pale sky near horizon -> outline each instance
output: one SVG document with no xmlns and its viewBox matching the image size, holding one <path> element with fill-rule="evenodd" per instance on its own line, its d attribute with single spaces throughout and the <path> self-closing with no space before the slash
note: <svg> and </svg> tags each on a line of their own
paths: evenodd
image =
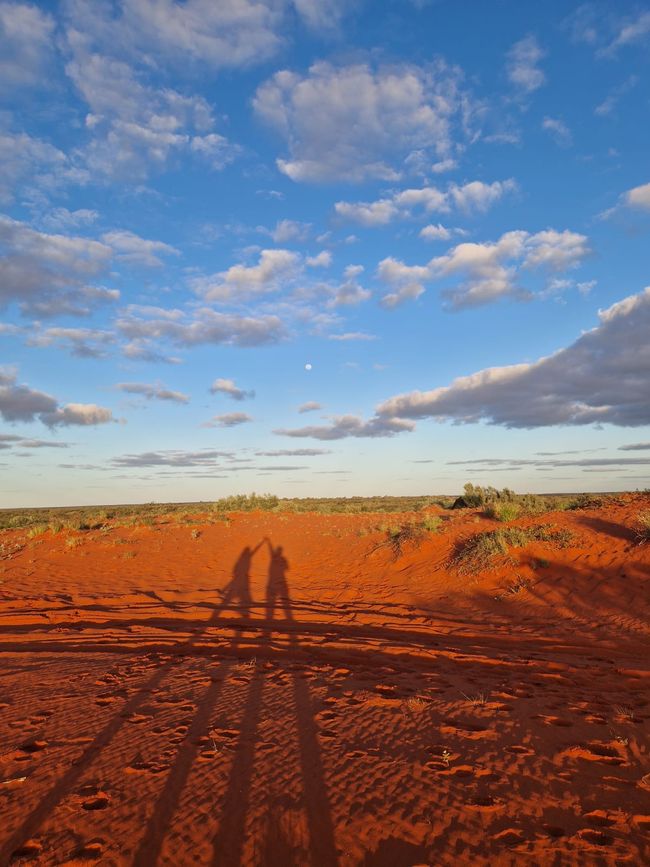
<svg viewBox="0 0 650 867">
<path fill-rule="evenodd" d="M 456 493 L 466 481 L 537 492 L 616 490 L 650 487 L 650 4 L 431 0 L 101 0 L 0 4 L 0 507 L 203 500 L 251 490 L 294 496 Z"/>
</svg>

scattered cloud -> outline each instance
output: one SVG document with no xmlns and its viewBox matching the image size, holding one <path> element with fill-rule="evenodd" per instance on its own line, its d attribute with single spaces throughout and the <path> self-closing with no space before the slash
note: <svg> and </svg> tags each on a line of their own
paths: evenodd
<svg viewBox="0 0 650 867">
<path fill-rule="evenodd" d="M 233 412 L 224 414 L 216 415 L 209 421 L 204 423 L 202 427 L 218 427 L 229 428 L 253 421 L 253 418 L 247 414 L 242 412 Z"/>
<path fill-rule="evenodd" d="M 102 358 L 106 356 L 108 347 L 115 343 L 116 338 L 114 332 L 98 329 L 61 327 L 51 327 L 44 329 L 38 329 L 27 338 L 27 345 L 42 348 L 55 346 L 67 350 L 74 356 L 82 358 Z"/>
<path fill-rule="evenodd" d="M 342 218 L 369 227 L 374 227 L 386 225 L 398 219 L 405 219 L 413 216 L 420 211 L 425 214 L 433 212 L 446 213 L 455 208 L 466 213 L 483 213 L 505 195 L 517 191 L 517 184 L 512 178 L 502 181 L 496 181 L 489 184 L 481 181 L 473 181 L 460 186 L 456 184 L 450 184 L 445 192 L 431 185 L 421 188 L 404 189 L 389 196 L 372 202 L 358 202 L 354 203 L 342 201 L 335 203 L 335 213 Z"/>
<path fill-rule="evenodd" d="M 639 443 L 633 443 L 619 446 L 619 450 L 627 451 L 646 450 L 650 450 L 650 442 L 643 442 Z"/>
<path fill-rule="evenodd" d="M 332 255 L 330 251 L 324 250 L 313 256 L 305 258 L 306 264 L 311 267 L 321 267 L 328 268 L 332 263 Z"/>
<path fill-rule="evenodd" d="M 461 89 L 461 73 L 441 61 L 426 67 L 411 65 L 381 65 L 376 68 L 364 63 L 341 66 L 322 61 L 313 64 L 305 76 L 286 70 L 279 71 L 257 89 L 253 102 L 255 113 L 284 138 L 289 148 L 289 158 L 276 160 L 279 170 L 294 181 L 361 180 L 372 178 L 397 179 L 404 162 L 414 150 L 432 152 L 440 161 L 449 158 L 457 137 L 463 136 L 469 121 L 470 99 Z"/>
<path fill-rule="evenodd" d="M 315 448 L 304 448 L 302 449 L 283 449 L 267 451 L 261 451 L 255 452 L 256 456 L 272 457 L 289 456 L 317 456 L 329 454 L 332 454 L 332 450 Z"/>
<path fill-rule="evenodd" d="M 308 402 L 304 403 L 298 407 L 298 413 L 305 413 L 315 411 L 322 409 L 322 405 L 320 403 L 313 401 Z"/>
<path fill-rule="evenodd" d="M 642 292 L 628 297 L 599 313 L 600 325 L 583 334 L 570 346 L 535 362 L 487 369 L 456 380 L 449 386 L 422 392 L 417 391 L 391 398 L 376 408 L 379 417 L 407 419 L 430 418 L 467 423 L 486 422 L 510 428 L 531 428 L 558 425 L 612 424 L 620 426 L 638 426 L 650 423 L 650 404 L 647 398 L 647 384 L 650 373 L 650 355 L 647 338 L 650 328 L 650 286 Z"/>
<path fill-rule="evenodd" d="M 145 239 L 128 230 L 113 230 L 102 235 L 102 241 L 115 251 L 116 259 L 134 265 L 140 265 L 148 267 L 162 267 L 163 263 L 158 254 L 171 255 L 180 255 L 179 251 L 171 245 L 158 241 Z"/>
<path fill-rule="evenodd" d="M 234 400 L 239 401 L 256 397 L 254 390 L 245 391 L 236 386 L 235 382 L 230 379 L 218 378 L 211 384 L 210 391 L 212 394 L 221 393 L 225 394 Z"/>
<path fill-rule="evenodd" d="M 646 40 L 650 35 L 650 11 L 645 11 L 640 13 L 635 17 L 628 17 L 620 27 L 616 36 L 605 51 L 606 54 L 614 54 L 622 47 L 631 45 Z"/>
<path fill-rule="evenodd" d="M 624 202 L 629 207 L 644 210 L 650 210 L 650 182 L 631 189 L 624 194 Z"/>
<path fill-rule="evenodd" d="M 18 302 L 23 313 L 44 317 L 66 314 L 87 315 L 100 303 L 118 300 L 119 291 L 89 284 L 93 280 L 106 272 L 113 254 L 112 249 L 106 244 L 80 237 L 43 233 L 8 217 L 0 216 L 0 251 L 4 254 L 0 262 L 0 306 Z"/>
<path fill-rule="evenodd" d="M 0 8 L 0 90 L 10 95 L 18 88 L 33 86 L 41 83 L 52 50 L 55 25 L 53 18 L 46 12 L 31 4 L 15 2 L 1 2 Z"/>
<path fill-rule="evenodd" d="M 564 122 L 560 119 L 547 116 L 543 119 L 542 125 L 542 129 L 549 133 L 557 144 L 561 147 L 569 147 L 573 141 L 572 135 L 570 130 Z"/>
<path fill-rule="evenodd" d="M 520 286 L 520 271 L 541 269 L 547 272 L 561 272 L 578 266 L 589 253 L 586 236 L 567 230 L 548 229 L 534 234 L 519 230 L 505 233 L 498 241 L 481 243 L 463 242 L 452 248 L 445 255 L 432 258 L 427 264 L 410 266 L 392 257 L 382 260 L 378 267 L 378 276 L 394 290 L 382 299 L 383 306 L 393 307 L 407 300 L 419 297 L 425 290 L 425 284 L 437 280 L 460 277 L 463 282 L 445 293 L 454 309 L 492 303 L 502 297 L 530 298 L 532 293 Z"/>
<path fill-rule="evenodd" d="M 199 308 L 188 314 L 175 310 L 173 316 L 165 315 L 171 311 L 158 308 L 144 316 L 129 310 L 115 321 L 118 331 L 130 341 L 136 341 L 136 350 L 142 354 L 151 350 L 150 341 L 167 341 L 174 345 L 186 348 L 201 345 L 230 345 L 242 347 L 251 347 L 275 343 L 284 339 L 286 332 L 282 321 L 276 315 L 249 316 L 219 313 L 209 308 Z"/>
<path fill-rule="evenodd" d="M 390 437 L 405 431 L 410 431 L 414 429 L 415 423 L 406 419 L 383 417 L 375 417 L 367 421 L 352 415 L 334 416 L 331 423 L 320 426 L 310 426 L 294 429 L 278 429 L 274 431 L 275 434 L 297 438 L 312 438 L 326 441 L 335 440 L 351 437 L 360 438 L 373 438 Z"/>
<path fill-rule="evenodd" d="M 346 332 L 344 333 L 328 335 L 328 339 L 341 342 L 356 341 L 368 341 L 377 339 L 376 335 L 371 334 L 364 332 Z"/>
<path fill-rule="evenodd" d="M 294 241 L 303 241 L 307 239 L 311 228 L 311 224 L 289 219 L 283 219 L 278 221 L 273 229 L 267 229 L 263 227 L 258 227 L 258 231 L 271 237 L 275 244 L 283 244 Z"/>
<path fill-rule="evenodd" d="M 152 384 L 127 382 L 115 384 L 115 388 L 126 393 L 142 396 L 149 400 L 155 399 L 162 401 L 168 401 L 185 404 L 189 403 L 189 396 L 178 391 L 170 390 L 158 384 Z"/>
<path fill-rule="evenodd" d="M 448 228 L 439 223 L 436 225 L 430 224 L 422 228 L 419 233 L 419 237 L 428 241 L 450 241 L 454 235 L 463 235 L 467 234 L 464 229 L 454 228 Z"/>
<path fill-rule="evenodd" d="M 225 271 L 209 276 L 196 277 L 191 282 L 191 287 L 207 301 L 238 301 L 255 296 L 279 291 L 285 286 L 286 282 L 295 280 L 301 269 L 301 257 L 297 253 L 282 249 L 266 249 L 261 251 L 257 265 L 248 266 L 240 264 L 234 265 Z"/>
<path fill-rule="evenodd" d="M 527 95 L 533 92 L 543 85 L 545 81 L 545 75 L 538 65 L 545 55 L 534 36 L 530 35 L 515 43 L 508 53 L 506 69 L 507 75 L 511 83 L 520 94 Z"/>
<path fill-rule="evenodd" d="M 111 464 L 115 467 L 131 468 L 150 467 L 196 467 L 217 466 L 220 459 L 227 459 L 232 457 L 232 452 L 206 449 L 197 451 L 171 450 L 140 452 L 135 454 L 126 454 L 112 459 Z"/>
<path fill-rule="evenodd" d="M 606 117 L 610 115 L 616 108 L 621 99 L 636 86 L 639 78 L 635 75 L 631 75 L 621 84 L 611 89 L 603 101 L 598 104 L 594 110 L 594 112 L 597 116 Z"/>
<path fill-rule="evenodd" d="M 69 403 L 61 406 L 54 396 L 32 389 L 27 385 L 17 383 L 17 374 L 12 369 L 0 369 L 0 415 L 6 422 L 30 422 L 39 421 L 49 427 L 78 425 L 83 426 L 96 425 L 114 421 L 111 410 L 92 404 Z"/>
</svg>

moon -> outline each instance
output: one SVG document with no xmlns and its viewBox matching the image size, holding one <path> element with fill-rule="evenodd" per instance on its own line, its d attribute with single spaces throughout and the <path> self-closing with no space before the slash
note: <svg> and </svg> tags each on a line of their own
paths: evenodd
<svg viewBox="0 0 650 867">
<path fill-rule="evenodd" d="M 310 363 L 306 363 L 305 366 L 305 370 L 310 371 L 312 368 L 312 364 Z"/>
</svg>

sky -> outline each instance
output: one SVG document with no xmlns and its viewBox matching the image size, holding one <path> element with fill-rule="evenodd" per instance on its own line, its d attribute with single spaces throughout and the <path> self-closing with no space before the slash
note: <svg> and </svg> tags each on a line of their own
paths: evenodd
<svg viewBox="0 0 650 867">
<path fill-rule="evenodd" d="M 0 1 L 0 507 L 206 500 L 252 491 L 291 496 L 455 494 L 468 481 L 533 492 L 633 490 L 650 486 L 650 4 L 427 0 L 66 0 L 36 4 Z"/>
</svg>

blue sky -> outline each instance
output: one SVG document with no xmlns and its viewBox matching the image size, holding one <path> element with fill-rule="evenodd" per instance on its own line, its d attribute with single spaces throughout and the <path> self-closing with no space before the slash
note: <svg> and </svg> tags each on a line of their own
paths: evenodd
<svg viewBox="0 0 650 867">
<path fill-rule="evenodd" d="M 235 492 L 270 491 L 284 496 L 455 493 L 466 480 L 534 492 L 631 489 L 650 485 L 650 295 L 647 254 L 650 225 L 650 4 L 549 3 L 337 0 L 133 0 L 129 2 L 0 3 L 0 466 L 4 506 L 214 499 Z"/>
</svg>

